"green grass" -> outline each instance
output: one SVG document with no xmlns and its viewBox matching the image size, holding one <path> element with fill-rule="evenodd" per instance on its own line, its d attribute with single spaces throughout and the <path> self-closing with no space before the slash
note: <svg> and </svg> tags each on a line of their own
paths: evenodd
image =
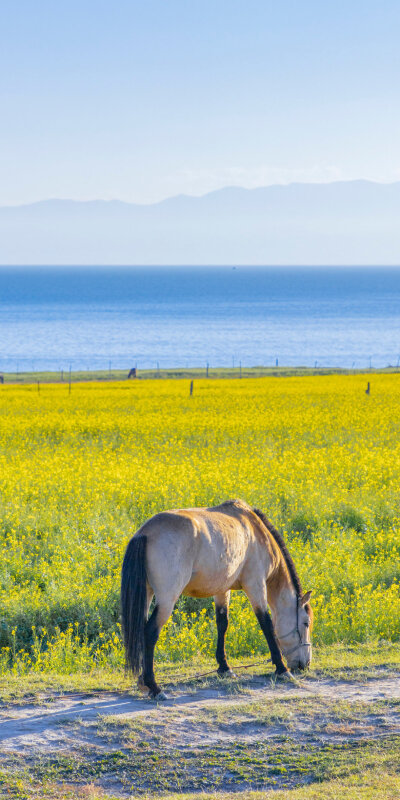
<svg viewBox="0 0 400 800">
<path fill-rule="evenodd" d="M 381 770 L 378 777 L 375 770 L 371 769 L 364 773 L 362 778 L 349 776 L 342 780 L 325 781 L 319 784 L 309 785 L 289 792 L 285 790 L 224 792 L 191 792 L 190 795 L 175 792 L 157 795 L 157 800 L 204 800 L 261 800 L 354 800 L 355 796 L 359 800 L 397 800 L 400 795 L 400 781 L 399 777 Z M 3 784 L 6 793 L 0 796 L 11 798 L 15 800 L 30 800 L 34 798 L 46 798 L 46 800 L 120 800 L 116 796 L 102 791 L 89 783 L 81 789 L 48 785 L 44 796 L 42 787 L 36 787 L 31 783 L 26 783 L 20 778 L 13 783 L 6 777 Z M 2 784 L 2 774 L 0 770 L 0 792 Z M 141 795 L 146 800 L 149 795 Z"/>
<path fill-rule="evenodd" d="M 265 785 L 289 788 L 294 788 L 300 784 L 342 778 L 356 774 L 375 767 L 393 772 L 398 768 L 400 738 L 389 737 L 381 741 L 373 742 L 366 740 L 332 746 L 310 745 L 306 748 L 296 748 L 289 735 L 285 741 L 242 743 L 177 749 L 151 746 L 138 742 L 134 753 L 115 751 L 90 758 L 66 756 L 44 757 L 37 761 L 32 771 L 34 780 L 42 784 L 55 779 L 60 783 L 72 779 L 77 782 L 100 779 L 104 776 L 122 776 L 123 787 L 135 795 L 149 793 L 157 795 L 174 787 L 184 789 L 186 793 L 195 791 L 202 787 L 206 789 L 221 789 L 234 791 L 240 788 L 262 789 Z"/>
<path fill-rule="evenodd" d="M 288 792 L 277 790 L 260 792 L 256 791 L 248 791 L 231 793 L 221 792 L 192 793 L 189 800 L 232 800 L 233 796 L 237 800 L 355 800 L 396 800 L 400 795 L 400 777 L 396 774 L 389 774 L 381 767 L 378 777 L 375 769 L 365 771 L 362 776 L 346 776 L 346 778 L 325 781 L 319 784 L 311 784 Z M 159 795 L 157 800 L 188 800 L 188 794 L 177 794 L 175 792 L 167 795 Z M 88 797 L 92 800 L 100 800 L 101 796 L 94 793 Z"/>
<path fill-rule="evenodd" d="M 288 791 L 284 790 L 258 791 L 238 791 L 230 792 L 210 791 L 193 792 L 186 794 L 172 792 L 157 795 L 157 800 L 234 800 L 284 800 L 355 800 L 397 800 L 400 795 L 400 779 L 398 775 L 392 774 L 381 768 L 378 776 L 375 769 L 366 770 L 362 776 L 347 776 L 343 779 L 330 780 Z M 116 796 L 98 788 L 91 782 L 80 788 L 47 784 L 44 795 L 43 788 L 21 778 L 16 778 L 13 783 L 7 775 L 0 770 L 0 792 L 3 780 L 4 793 L 2 796 L 19 800 L 32 800 L 37 798 L 49 800 L 120 800 Z M 145 794 L 140 796 L 145 800 L 152 795 Z M 133 794 L 129 800 L 133 800 Z"/>
<path fill-rule="evenodd" d="M 136 685 L 131 677 L 125 675 L 122 667 L 117 668 L 105 665 L 100 669 L 92 662 L 85 671 L 77 671 L 66 674 L 53 672 L 9 671 L 0 676 L 0 702 L 12 703 L 31 700 L 50 693 L 56 692 L 131 691 L 137 695 Z M 320 646 L 314 648 L 312 667 L 307 673 L 307 682 L 318 681 L 321 676 L 328 677 L 334 680 L 369 680 L 381 677 L 383 669 L 386 676 L 397 675 L 400 669 L 400 643 L 379 641 L 358 644 L 353 646 L 338 643 L 332 646 Z M 156 655 L 156 670 L 161 685 L 171 688 L 178 684 L 189 691 L 215 684 L 217 664 L 214 659 L 195 659 L 181 663 L 162 662 Z M 270 663 L 261 664 L 259 655 L 246 658 L 232 658 L 231 663 L 239 678 L 239 686 L 232 682 L 228 683 L 232 691 L 246 691 L 246 687 L 255 675 L 273 675 L 273 670 Z M 244 670 L 238 668 L 244 664 L 256 664 L 252 668 Z M 200 678 L 196 677 L 211 670 L 211 675 Z"/>
<path fill-rule="evenodd" d="M 223 732 L 236 722 L 233 714 L 229 721 L 218 720 L 219 736 L 213 744 L 191 743 L 189 735 L 185 744 L 176 745 L 168 727 L 171 723 L 157 725 L 155 721 L 145 717 L 137 724 L 110 719 L 105 729 L 103 720 L 99 720 L 94 732 L 109 744 L 99 752 L 95 747 L 81 747 L 73 753 L 36 754 L 34 759 L 22 754 L 15 756 L 5 753 L 0 776 L 1 796 L 24 800 L 28 798 L 107 797 L 121 796 L 158 798 L 226 798 L 233 793 L 240 798 L 280 797 L 295 800 L 306 798 L 351 797 L 350 788 L 361 798 L 379 797 L 394 800 L 400 785 L 399 761 L 400 737 L 388 734 L 375 738 L 371 736 L 324 741 L 318 737 L 318 722 L 313 711 L 303 700 L 302 714 L 297 705 L 294 723 L 279 734 L 249 741 L 240 737 L 226 739 Z M 296 720 L 315 724 L 315 734 L 299 735 L 296 729 Z M 262 720 L 267 726 L 285 720 L 284 707 L 278 720 L 274 704 L 271 708 L 271 716 Z M 347 712 L 347 721 L 362 720 L 361 710 Z M 336 707 L 331 710 L 332 720 L 344 718 L 343 709 Z M 204 727 L 204 714 L 191 721 L 198 731 Z M 253 723 L 257 722 L 257 710 L 249 706 L 246 714 Z M 71 724 L 78 733 L 79 721 Z M 216 729 L 208 727 L 206 733 Z M 174 720 L 179 719 L 178 709 Z"/>
</svg>

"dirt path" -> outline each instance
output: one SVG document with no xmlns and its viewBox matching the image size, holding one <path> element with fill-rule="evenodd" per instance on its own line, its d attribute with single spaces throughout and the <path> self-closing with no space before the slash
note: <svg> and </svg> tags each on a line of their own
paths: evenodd
<svg viewBox="0 0 400 800">
<path fill-rule="evenodd" d="M 110 750 L 110 744 L 123 748 L 126 743 L 123 736 L 118 736 L 124 727 L 138 723 L 154 731 L 155 727 L 168 726 L 168 739 L 174 738 L 174 744 L 190 742 L 190 747 L 228 738 L 270 737 L 288 730 L 289 723 L 295 736 L 309 735 L 318 716 L 316 735 L 321 739 L 335 739 L 365 735 L 366 730 L 373 737 L 400 732 L 400 704 L 393 702 L 400 699 L 400 679 L 382 677 L 382 679 L 363 682 L 305 681 L 301 685 L 262 683 L 256 679 L 246 684 L 245 693 L 231 695 L 221 681 L 215 688 L 201 688 L 189 693 L 186 687 L 176 687 L 166 702 L 158 704 L 127 694 L 104 693 L 97 695 L 56 694 L 42 699 L 38 704 L 0 707 L 0 753 L 19 753 L 27 757 L 33 757 L 37 754 L 75 751 L 83 747 Z M 269 707 L 273 702 L 275 716 L 278 703 L 284 716 L 289 702 L 291 707 L 297 699 L 301 704 L 301 711 L 291 713 L 288 721 L 284 718 L 274 724 L 267 724 Z M 351 710 L 343 716 L 337 709 L 338 702 L 347 706 L 364 705 L 366 713 L 352 714 Z M 379 710 L 369 708 L 379 703 Z"/>
</svg>

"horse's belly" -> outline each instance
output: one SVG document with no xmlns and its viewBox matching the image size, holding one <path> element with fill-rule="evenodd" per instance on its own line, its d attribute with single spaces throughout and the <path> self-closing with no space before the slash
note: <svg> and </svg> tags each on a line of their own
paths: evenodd
<svg viewBox="0 0 400 800">
<path fill-rule="evenodd" d="M 207 573 L 198 571 L 193 573 L 189 582 L 183 591 L 183 594 L 195 597 L 208 597 L 219 593 L 223 593 L 235 588 L 240 588 L 239 574 L 241 570 L 240 565 L 237 565 L 236 569 L 232 569 L 232 566 L 224 569 L 209 571 Z"/>
<path fill-rule="evenodd" d="M 202 598 L 211 597 L 218 594 L 222 594 L 234 589 L 241 589 L 241 584 L 239 580 L 227 583 L 217 584 L 217 583 L 213 586 L 195 588 L 189 585 L 183 590 L 183 595 L 195 598 Z"/>
</svg>

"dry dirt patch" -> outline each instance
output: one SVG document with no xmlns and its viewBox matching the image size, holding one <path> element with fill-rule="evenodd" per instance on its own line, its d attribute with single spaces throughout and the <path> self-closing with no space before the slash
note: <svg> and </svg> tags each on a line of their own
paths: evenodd
<svg viewBox="0 0 400 800">
<path fill-rule="evenodd" d="M 201 710 L 209 708 L 218 715 L 218 711 L 230 706 L 238 710 L 259 703 L 267 715 L 269 701 L 284 703 L 298 698 L 313 707 L 313 700 L 323 700 L 326 704 L 329 717 L 329 701 L 371 705 L 378 702 L 391 704 L 400 698 L 400 679 L 391 677 L 363 682 L 332 681 L 303 681 L 298 684 L 275 684 L 271 681 L 261 684 L 257 678 L 246 689 L 246 693 L 237 696 L 228 693 L 222 680 L 216 688 L 201 688 L 189 693 L 178 686 L 171 692 L 167 701 L 157 704 L 139 696 L 118 693 L 80 694 L 56 694 L 40 698 L 40 704 L 0 707 L 0 750 L 34 754 L 36 750 L 47 751 L 67 747 L 76 747 L 89 740 L 101 747 L 102 737 L 97 735 L 100 722 L 109 719 L 117 724 L 139 720 L 153 724 L 170 721 L 172 729 L 185 730 L 185 723 L 190 722 L 190 734 L 192 742 L 198 739 L 193 722 Z M 382 728 L 384 713 L 376 718 L 376 726 L 366 712 L 365 721 L 371 731 L 377 735 Z M 397 732 L 400 725 L 400 705 L 396 708 L 385 711 Z M 325 734 L 333 736 L 343 723 L 332 719 Z M 221 735 L 225 737 L 230 734 L 225 723 Z M 271 735 L 272 731 L 266 729 L 263 735 Z M 106 739 L 103 744 L 108 748 L 110 743 Z"/>
</svg>

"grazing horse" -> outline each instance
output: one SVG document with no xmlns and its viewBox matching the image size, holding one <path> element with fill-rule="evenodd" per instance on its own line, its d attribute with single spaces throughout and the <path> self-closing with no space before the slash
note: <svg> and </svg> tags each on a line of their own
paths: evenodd
<svg viewBox="0 0 400 800">
<path fill-rule="evenodd" d="M 121 598 L 122 623 L 127 667 L 139 676 L 139 685 L 149 688 L 150 697 L 162 699 L 166 698 L 155 680 L 153 665 L 155 647 L 161 628 L 168 620 L 181 593 L 194 597 L 214 597 L 218 632 L 216 656 L 219 674 L 232 674 L 225 655 L 225 636 L 228 625 L 230 590 L 241 589 L 246 593 L 267 641 L 278 676 L 288 672 L 282 657 L 282 652 L 290 669 L 305 669 L 311 661 L 310 633 L 312 625 L 312 612 L 309 602 L 311 592 L 303 593 L 295 566 L 282 537 L 260 510 L 252 508 L 241 500 L 233 500 L 216 507 L 185 509 L 161 512 L 146 521 L 130 541 L 126 550 L 122 567 Z M 148 615 L 153 595 L 157 604 L 148 620 Z"/>
</svg>

